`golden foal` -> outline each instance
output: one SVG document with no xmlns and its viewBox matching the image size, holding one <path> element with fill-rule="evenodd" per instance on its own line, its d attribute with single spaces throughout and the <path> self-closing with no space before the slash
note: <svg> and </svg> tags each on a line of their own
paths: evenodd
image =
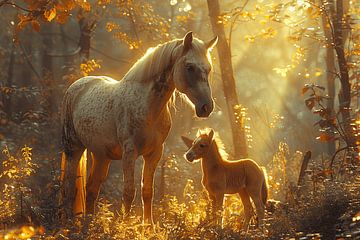
<svg viewBox="0 0 360 240">
<path fill-rule="evenodd" d="M 190 162 L 200 159 L 203 173 L 202 183 L 206 190 L 207 190 L 212 201 L 213 213 L 215 213 L 222 209 L 224 194 L 231 194 L 238 193 L 240 196 L 244 207 L 245 219 L 243 227 L 247 231 L 252 212 L 252 206 L 250 201 L 250 197 L 255 204 L 259 226 L 263 226 L 264 209 L 267 199 L 268 191 L 265 174 L 256 162 L 250 159 L 244 159 L 233 161 L 228 161 L 223 158 L 219 151 L 218 142 L 214 138 L 214 132 L 212 128 L 208 134 L 201 134 L 194 141 L 182 135 L 182 139 L 189 149 L 185 154 L 185 158 Z"/>
</svg>

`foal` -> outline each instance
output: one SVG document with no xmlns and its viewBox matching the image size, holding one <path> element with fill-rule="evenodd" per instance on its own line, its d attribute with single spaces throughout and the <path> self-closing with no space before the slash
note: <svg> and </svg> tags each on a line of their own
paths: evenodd
<svg viewBox="0 0 360 240">
<path fill-rule="evenodd" d="M 203 173 L 202 184 L 208 192 L 212 202 L 213 213 L 221 210 L 223 202 L 224 194 L 230 194 L 239 193 L 244 207 L 245 216 L 244 229 L 247 230 L 252 213 L 252 206 L 250 201 L 250 197 L 255 204 L 259 226 L 263 226 L 264 209 L 267 199 L 268 191 L 265 174 L 256 162 L 250 159 L 244 159 L 233 161 L 228 161 L 223 159 L 219 151 L 218 145 L 214 137 L 214 132 L 211 128 L 209 134 L 202 134 L 194 140 L 182 136 L 182 139 L 189 149 L 184 156 L 190 162 L 200 159 Z"/>
</svg>

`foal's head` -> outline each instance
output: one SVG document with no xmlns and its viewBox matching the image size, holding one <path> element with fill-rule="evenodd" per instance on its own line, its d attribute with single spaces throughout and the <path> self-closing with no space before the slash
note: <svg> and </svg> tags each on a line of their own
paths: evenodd
<svg viewBox="0 0 360 240">
<path fill-rule="evenodd" d="M 213 132 L 212 128 L 208 134 L 202 134 L 198 136 L 195 140 L 191 140 L 191 139 L 184 136 L 182 136 L 182 139 L 189 149 L 188 150 L 185 154 L 184 156 L 187 161 L 192 162 L 195 160 L 197 160 L 207 156 L 208 153 L 214 138 L 214 130 Z"/>
<path fill-rule="evenodd" d="M 182 93 L 184 93 L 195 106 L 196 115 L 199 117 L 208 117 L 213 110 L 214 106 L 211 91 L 208 80 L 211 69 L 211 61 L 209 52 L 216 44 L 218 39 L 217 37 L 207 42 L 202 41 L 193 37 L 192 32 L 188 32 L 184 38 L 181 45 L 176 50 L 174 55 L 176 56 L 174 67 L 174 72 L 173 77 L 176 89 Z"/>
</svg>

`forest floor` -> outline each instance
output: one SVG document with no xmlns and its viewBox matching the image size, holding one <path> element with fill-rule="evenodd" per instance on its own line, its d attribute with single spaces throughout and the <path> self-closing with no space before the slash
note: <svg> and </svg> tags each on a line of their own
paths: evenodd
<svg viewBox="0 0 360 240">
<path fill-rule="evenodd" d="M 186 180 L 184 185 L 177 184 L 177 179 L 189 178 L 184 171 L 173 172 L 178 166 L 173 162 L 168 166 L 166 190 L 162 196 L 156 195 L 154 201 L 154 211 L 155 227 L 150 227 L 141 223 L 141 202 L 138 195 L 132 216 L 124 220 L 123 208 L 120 201 L 122 195 L 119 184 L 121 177 L 119 167 L 115 164 L 104 186 L 98 202 L 98 209 L 95 215 L 81 220 L 76 225 L 72 222 L 65 224 L 59 224 L 57 203 L 59 166 L 58 161 L 59 153 L 55 143 L 48 145 L 53 137 L 51 133 L 40 141 L 37 137 L 23 135 L 22 139 L 17 141 L 9 139 L 0 147 L 8 146 L 8 152 L 4 151 L 0 179 L 0 186 L 2 193 L 0 197 L 0 239 L 303 239 L 360 239 L 360 167 L 349 162 L 338 171 L 336 176 L 314 179 L 314 175 L 308 174 L 303 184 L 299 187 L 294 187 L 290 184 L 279 187 L 282 197 L 273 190 L 270 183 L 270 199 L 267 205 L 264 231 L 257 229 L 255 216 L 252 220 L 252 224 L 247 232 L 241 230 L 243 211 L 240 199 L 236 195 L 227 196 L 224 203 L 223 224 L 215 224 L 210 218 L 209 200 L 201 187 L 199 177 L 195 180 Z M 33 151 L 25 148 L 16 155 L 15 150 L 26 143 L 34 147 Z M 183 162 L 181 153 L 172 156 L 178 162 Z M 309 169 L 315 168 L 315 164 L 310 164 Z M 47 149 L 40 148 L 47 144 Z M 6 161 L 8 166 L 3 165 Z"/>
</svg>

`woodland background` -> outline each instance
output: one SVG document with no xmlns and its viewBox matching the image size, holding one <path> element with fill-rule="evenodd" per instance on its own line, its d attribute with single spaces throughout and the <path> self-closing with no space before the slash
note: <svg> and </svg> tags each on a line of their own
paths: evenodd
<svg viewBox="0 0 360 240">
<path fill-rule="evenodd" d="M 224 143 L 231 158 L 251 157 L 268 170 L 271 197 L 273 201 L 267 215 L 267 232 L 262 233 L 252 228 L 244 237 L 251 238 L 305 237 L 309 239 L 360 236 L 359 167 L 358 137 L 360 124 L 359 108 L 360 42 L 360 2 L 347 0 L 293 0 L 275 1 L 162 0 L 134 1 L 108 0 L 0 0 L 0 146 L 3 150 L 0 169 L 0 222 L 3 236 L 14 236 L 25 233 L 35 237 L 43 234 L 48 238 L 84 238 L 94 239 L 127 238 L 183 239 L 195 238 L 238 238 L 245 235 L 240 232 L 242 213 L 241 201 L 235 196 L 226 198 L 225 227 L 211 226 L 207 220 L 207 200 L 202 190 L 200 164 L 188 164 L 182 156 L 186 149 L 180 139 L 181 135 L 195 137 L 198 128 L 213 127 Z M 141 201 L 138 189 L 135 203 L 136 207 L 133 222 L 123 223 L 121 206 L 122 186 L 121 161 L 113 161 L 108 179 L 102 188 L 98 216 L 95 220 L 87 219 L 90 231 L 80 232 L 69 227 L 59 229 L 56 197 L 59 189 L 60 129 L 59 112 L 63 95 L 68 86 L 78 78 L 89 75 L 106 75 L 120 80 L 127 71 L 149 48 L 172 39 L 183 37 L 187 31 L 193 31 L 195 36 L 207 41 L 215 35 L 219 36 L 218 46 L 212 52 L 213 69 L 211 84 L 216 105 L 213 113 L 209 119 L 196 119 L 191 107 L 178 97 L 172 112 L 173 126 L 167 141 L 163 157 L 157 169 L 154 203 L 156 207 L 155 220 L 159 222 L 156 233 L 145 231 L 139 221 Z M 141 158 L 137 162 L 137 184 L 139 190 L 142 162 Z"/>
</svg>

